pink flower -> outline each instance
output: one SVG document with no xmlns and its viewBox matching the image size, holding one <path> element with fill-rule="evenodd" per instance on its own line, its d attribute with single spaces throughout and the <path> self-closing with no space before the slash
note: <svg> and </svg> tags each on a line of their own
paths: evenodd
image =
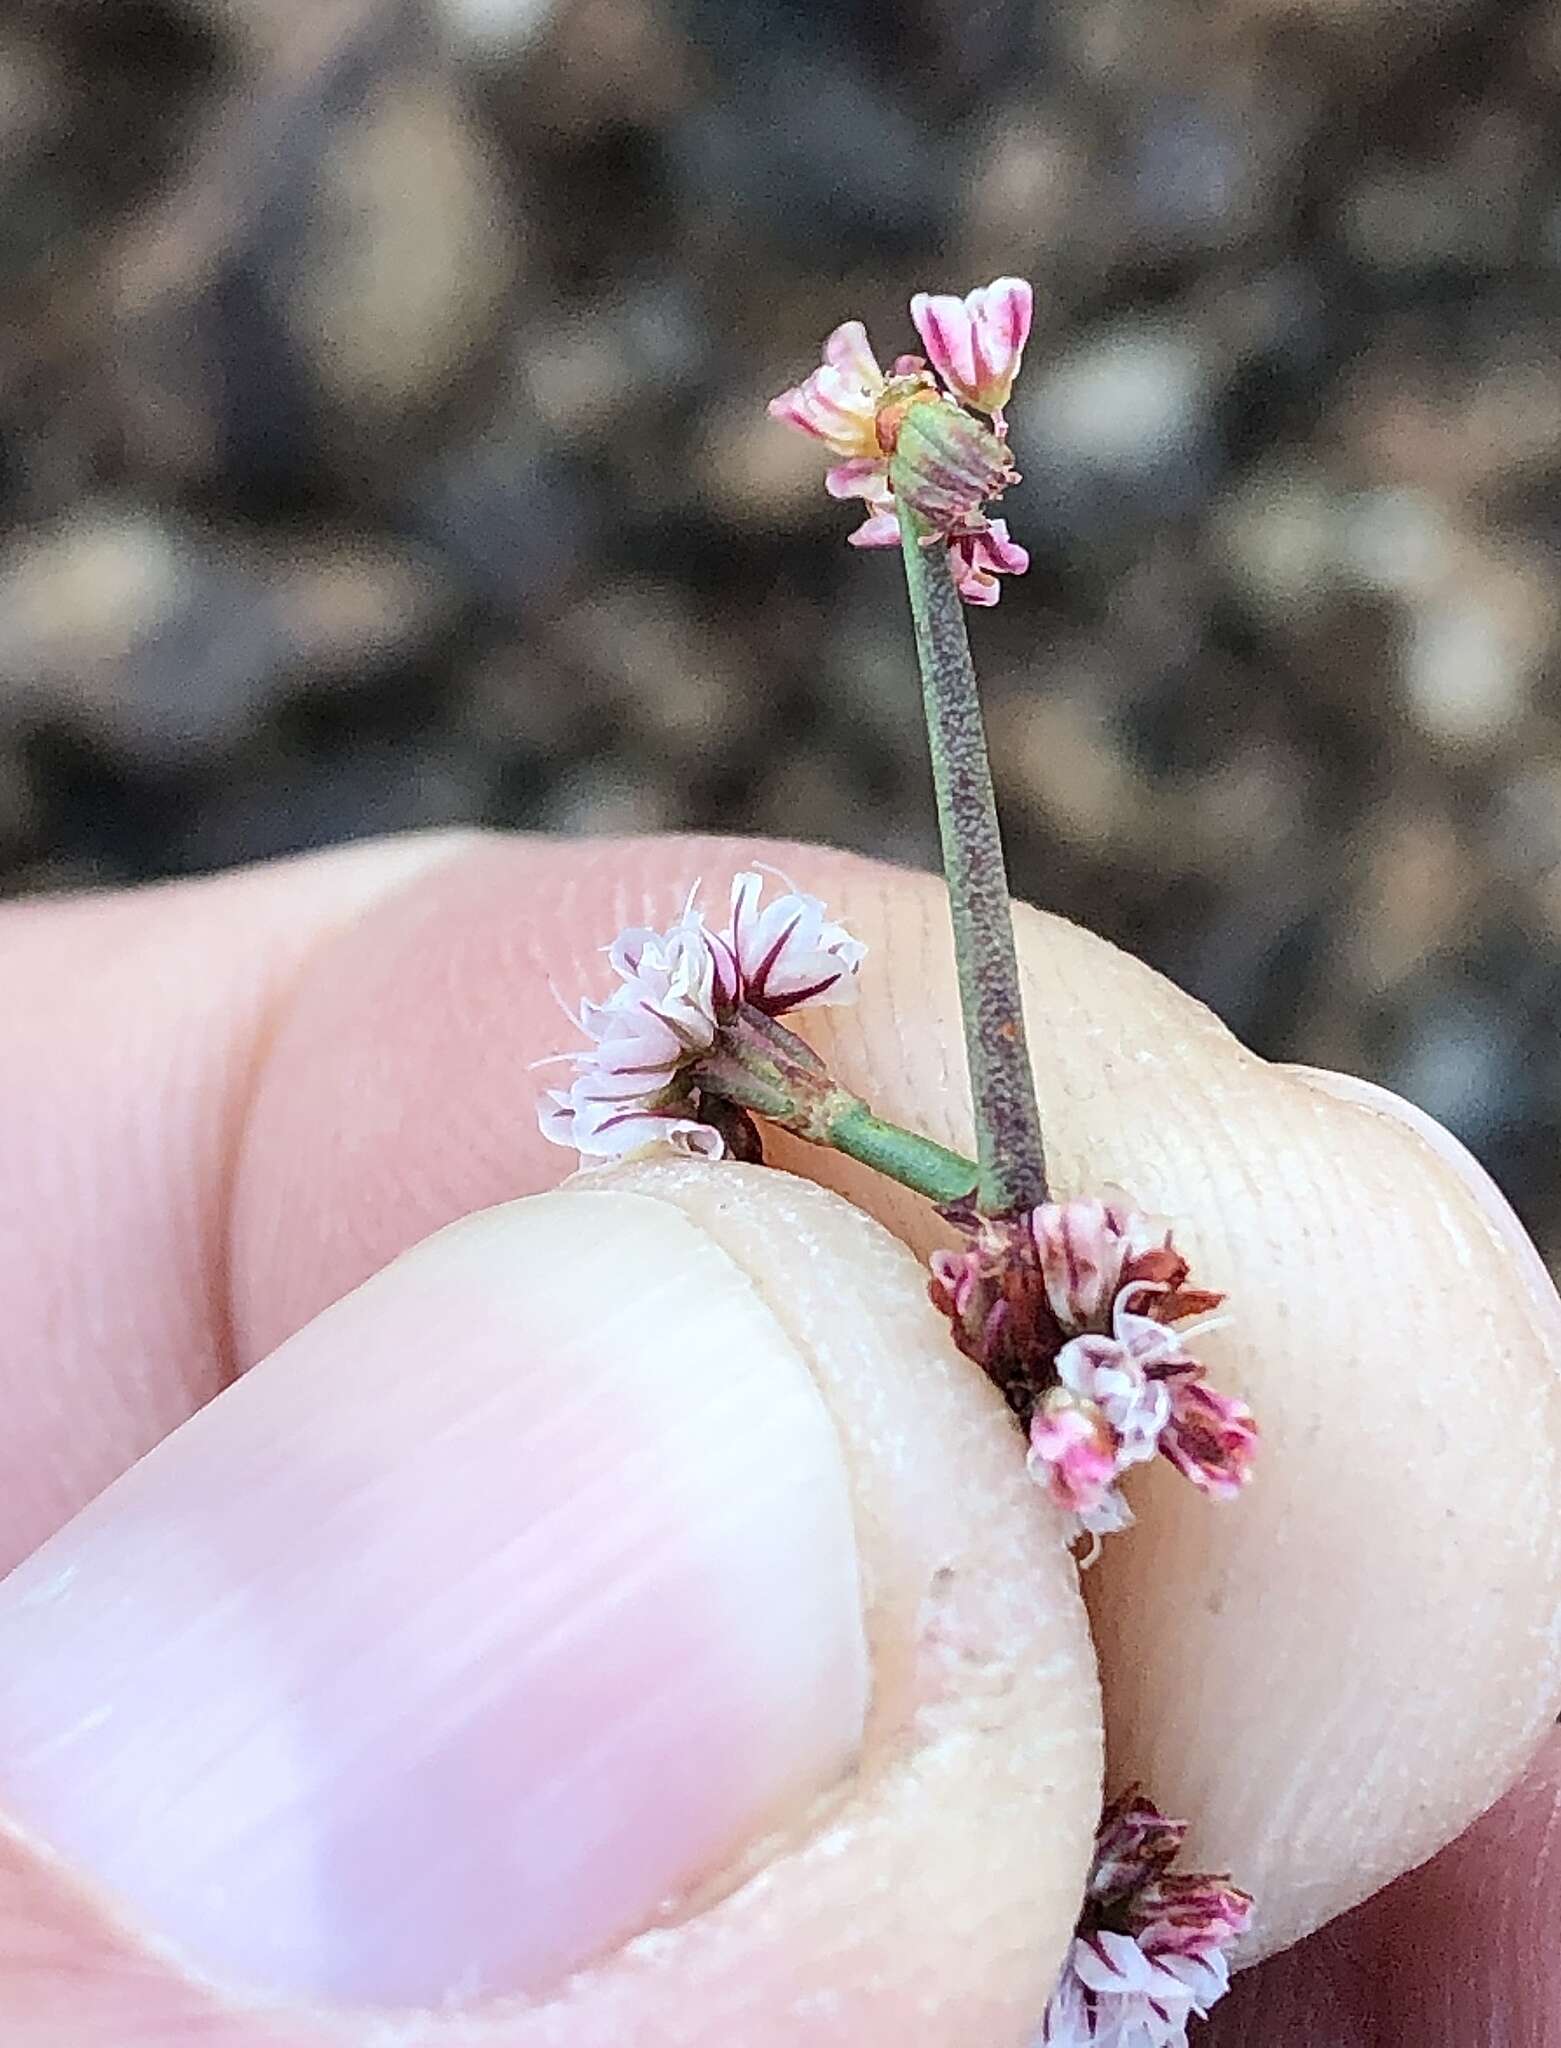
<svg viewBox="0 0 1561 2048">
<path fill-rule="evenodd" d="M 835 328 L 824 344 L 823 361 L 802 383 L 783 392 L 768 403 L 769 414 L 824 442 L 836 454 L 854 460 L 876 460 L 881 454 L 877 431 L 877 411 L 888 385 L 860 321 L 848 321 Z"/>
<path fill-rule="evenodd" d="M 953 1320 L 963 1320 L 973 1304 L 984 1277 L 984 1263 L 980 1250 L 957 1251 L 940 1247 L 929 1256 L 930 1290 L 935 1305 Z"/>
<path fill-rule="evenodd" d="M 1001 278 L 965 296 L 916 294 L 911 301 L 911 317 L 934 369 L 957 400 L 992 416 L 999 435 L 1006 432 L 1003 413 L 1019 370 L 1032 322 L 1033 296 L 1030 284 L 1019 278 Z"/>
<path fill-rule="evenodd" d="M 869 510 L 869 516 L 848 537 L 848 544 L 863 549 L 898 549 L 901 544 L 900 528 L 892 497 L 888 497 L 879 506 Z"/>
<path fill-rule="evenodd" d="M 854 1001 L 866 947 L 830 918 L 819 898 L 790 889 L 765 908 L 759 907 L 764 884 L 759 873 L 746 872 L 734 877 L 730 924 L 722 939 L 733 960 L 744 1001 L 773 1017 L 803 1006 L 837 1005 Z"/>
<path fill-rule="evenodd" d="M 1157 1877 L 1136 1895 L 1133 1912 L 1139 1925 L 1137 1940 L 1146 1953 L 1158 1957 L 1177 1955 L 1199 1957 L 1229 1946 L 1249 1928 L 1252 1915 L 1251 1897 L 1215 1876 L 1170 1874 Z"/>
<path fill-rule="evenodd" d="M 867 515 L 863 524 L 848 537 L 850 544 L 859 547 L 898 547 L 900 538 L 895 503 L 888 481 L 888 457 L 884 455 L 875 460 L 860 458 L 835 466 L 826 472 L 825 482 L 828 493 L 838 499 L 861 498 L 867 502 Z"/>
<path fill-rule="evenodd" d="M 1250 1479 L 1259 1435 L 1256 1420 L 1247 1404 L 1208 1387 L 1200 1377 L 1182 1377 L 1171 1381 L 1171 1408 L 1158 1447 L 1175 1468 L 1199 1488 L 1219 1500 L 1233 1500 Z"/>
<path fill-rule="evenodd" d="M 961 597 L 968 603 L 985 606 L 996 605 L 1002 593 L 997 578 L 1003 574 L 1024 574 L 1030 565 L 1028 551 L 1010 540 L 1005 520 L 989 521 L 983 531 L 953 537 L 949 544 L 951 566 Z"/>
<path fill-rule="evenodd" d="M 1103 1812 L 1085 1900 L 1061 1978 L 1049 2004 L 1034 2048 L 1186 2048 L 1189 2021 L 1207 2012 L 1229 1986 L 1228 1948 L 1251 1925 L 1252 1899 L 1220 1877 L 1169 1874 L 1186 1832 L 1185 1823 L 1169 1820 L 1132 1787 Z"/>
<path fill-rule="evenodd" d="M 1030 318 L 1030 288 L 1020 280 L 1002 279 L 963 300 L 919 294 L 912 310 L 924 332 L 936 331 L 950 344 L 942 351 L 948 390 L 940 390 L 922 355 L 899 354 L 886 378 L 860 321 L 845 321 L 825 341 L 823 362 L 806 379 L 769 401 L 769 414 L 824 443 L 840 459 L 826 471 L 826 488 L 834 498 L 865 500 L 867 514 L 848 540 L 860 550 L 898 548 L 900 504 L 913 508 L 923 530 L 947 543 L 957 588 L 965 602 L 989 607 L 999 601 L 1002 576 L 1025 573 L 1029 557 L 1001 520 L 988 521 L 984 509 L 1018 478 L 1005 444 L 1002 408 L 1017 373 Z M 975 419 L 964 404 L 992 414 L 994 432 Z"/>
<path fill-rule="evenodd" d="M 1159 1454 L 1213 1499 L 1231 1500 L 1250 1477 L 1258 1439 L 1257 1423 L 1244 1403 L 1207 1387 L 1205 1369 L 1189 1348 L 1222 1296 L 1190 1285 L 1188 1262 L 1165 1230 L 1116 1197 L 1048 1202 L 1015 1219 L 977 1219 L 965 1250 L 934 1253 L 928 1292 L 948 1318 L 958 1347 L 985 1370 L 1029 1432 L 1028 1468 L 1070 1517 L 1069 1538 L 1127 1528 L 1133 1518 L 1118 1484 L 1126 1472 Z"/>
<path fill-rule="evenodd" d="M 1153 1457 L 1171 1410 L 1171 1396 L 1161 1376 L 1150 1377 L 1150 1367 L 1160 1367 L 1175 1350 L 1174 1340 L 1158 1326 L 1136 1317 L 1131 1322 L 1142 1327 L 1118 1336 L 1084 1335 L 1069 1341 L 1059 1353 L 1054 1367 L 1058 1378 L 1068 1391 L 1099 1409 L 1114 1436 L 1118 1471 Z"/>
<path fill-rule="evenodd" d="M 1045 1485 L 1056 1505 L 1072 1519 L 1072 1533 L 1086 1532 L 1095 1536 L 1116 1531 L 1131 1522 L 1131 1514 L 1115 1483 L 1118 1469 L 1117 1450 L 1112 1430 L 1096 1405 L 1055 1387 L 1038 1403 L 1030 1424 L 1030 1446 L 1026 1461 L 1032 1474 Z"/>
</svg>

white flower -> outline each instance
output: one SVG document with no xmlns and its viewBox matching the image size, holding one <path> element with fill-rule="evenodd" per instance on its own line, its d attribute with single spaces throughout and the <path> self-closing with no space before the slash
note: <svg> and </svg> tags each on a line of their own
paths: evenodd
<svg viewBox="0 0 1561 2048">
<path fill-rule="evenodd" d="M 597 1065 L 610 1064 L 625 1072 L 643 1073 L 663 1067 L 663 1085 L 688 1055 L 709 1049 L 716 1035 L 717 959 L 702 918 L 690 900 L 679 920 L 664 934 L 643 928 L 627 928 L 608 949 L 608 959 L 622 984 L 601 1005 L 582 1001 L 579 1014 L 581 1028 L 598 1043 Z"/>
<path fill-rule="evenodd" d="M 699 1117 L 692 1068 L 716 1045 L 724 1024 L 735 1029 L 742 1004 L 773 1018 L 805 1006 L 852 1002 L 865 947 L 829 918 L 820 900 L 792 889 L 761 907 L 762 878 L 745 872 L 733 880 L 731 924 L 719 936 L 708 929 L 691 896 L 678 920 L 665 932 L 636 927 L 623 931 L 606 952 L 620 983 L 603 1002 L 582 1001 L 575 1020 L 592 1045 L 572 1058 L 576 1074 L 568 1087 L 546 1090 L 537 1110 L 542 1135 L 593 1160 L 621 1159 L 658 1142 L 713 1158 L 722 1156 L 720 1133 Z"/>
<path fill-rule="evenodd" d="M 1070 1340 L 1058 1353 L 1055 1369 L 1063 1385 L 1081 1399 L 1096 1404 L 1115 1434 L 1116 1472 L 1153 1457 L 1170 1413 L 1171 1397 L 1163 1381 L 1147 1379 L 1135 1348 L 1115 1337 L 1083 1336 Z M 1158 1325 L 1149 1326 L 1161 1337 L 1165 1334 Z"/>
<path fill-rule="evenodd" d="M 596 1096 L 590 1092 L 590 1076 L 581 1076 L 569 1091 L 547 1090 L 538 1113 L 543 1134 L 557 1144 L 573 1147 L 584 1157 L 606 1160 L 626 1158 L 652 1145 L 665 1144 L 677 1150 L 705 1157 L 720 1157 L 723 1147 L 721 1137 L 712 1127 L 678 1113 L 677 1108 L 657 1109 L 638 1101 Z"/>
<path fill-rule="evenodd" d="M 1228 1964 L 1218 1949 L 1202 1956 L 1148 1955 L 1131 1935 L 1102 1930 L 1073 1940 L 1061 1981 L 1050 2002 L 1035 2048 L 1186 2048 L 1189 2021 L 1206 2013 L 1228 1988 Z"/>
<path fill-rule="evenodd" d="M 860 966 L 867 948 L 831 919 L 820 899 L 790 889 L 761 910 L 762 877 L 747 871 L 734 877 L 730 924 L 723 938 L 735 963 L 744 1001 L 773 1017 L 804 1006 L 845 1004 L 855 1000 Z"/>
<path fill-rule="evenodd" d="M 664 933 L 637 927 L 622 932 L 607 952 L 620 984 L 603 1003 L 581 1002 L 576 1020 L 594 1047 L 575 1057 L 576 1077 L 568 1090 L 547 1090 L 539 1107 L 539 1125 L 545 1137 L 595 1159 L 621 1159 L 657 1141 L 719 1157 L 721 1138 L 688 1114 L 691 1105 L 677 1084 L 682 1068 L 714 1043 L 718 1027 L 717 1007 L 726 968 L 691 900 L 678 920 Z"/>
<path fill-rule="evenodd" d="M 1250 1929 L 1253 1899 L 1221 1876 L 1172 1873 L 1188 1826 L 1164 1815 L 1135 1785 L 1106 1805 L 1096 1835 L 1095 1851 L 1075 1935 L 1033 2048 L 1186 2048 L 1188 2021 L 1207 2012 L 1229 1987 L 1228 1947 Z"/>
</svg>

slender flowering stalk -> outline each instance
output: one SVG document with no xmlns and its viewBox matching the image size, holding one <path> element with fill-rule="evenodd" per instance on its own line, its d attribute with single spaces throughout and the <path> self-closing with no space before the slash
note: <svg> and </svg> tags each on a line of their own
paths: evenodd
<svg viewBox="0 0 1561 2048">
<path fill-rule="evenodd" d="M 977 688 L 958 595 L 947 554 L 925 545 L 927 534 L 917 514 L 901 507 L 902 551 L 923 682 L 923 694 L 952 922 L 973 1100 L 979 1167 L 977 1206 L 986 1215 L 1022 1211 L 1046 1199 L 1044 1150 L 1025 1033 L 1007 879 Z"/>
<path fill-rule="evenodd" d="M 861 549 L 900 545 L 915 631 L 953 927 L 977 1137 L 979 1175 L 973 1202 L 944 1209 L 968 1237 L 965 1250 L 933 1255 L 931 1297 L 950 1319 L 958 1345 L 992 1377 L 1029 1435 L 1028 1467 L 1064 1513 L 1069 1534 L 1099 1538 L 1132 1522 L 1121 1477 L 1158 1455 L 1212 1499 L 1231 1500 L 1250 1479 L 1259 1432 L 1247 1405 L 1214 1389 L 1190 1348 L 1220 1297 L 1188 1286 L 1186 1264 L 1170 1240 L 1120 1204 L 1048 1201 L 1043 1144 L 1025 1037 L 1006 874 L 983 725 L 961 604 L 995 604 L 1003 575 L 1024 573 L 1029 556 L 988 508 L 1016 478 L 1004 417 L 1032 325 L 1033 295 L 1025 280 L 1003 277 L 964 296 L 916 293 L 910 312 L 927 357 L 902 356 L 885 375 L 858 321 L 834 330 L 819 369 L 769 408 L 843 457 L 825 479 L 832 495 L 864 500 L 868 517 L 850 538 Z"/>
<path fill-rule="evenodd" d="M 825 477 L 831 495 L 863 499 L 868 517 L 850 538 L 858 548 L 900 546 L 914 624 L 954 935 L 980 1165 L 975 1206 L 985 1214 L 1017 1213 L 1045 1200 L 1044 1150 L 1025 1037 L 1007 881 L 976 683 L 962 617 L 962 604 L 996 604 L 1002 575 L 1024 573 L 1029 555 L 986 510 L 1018 478 L 1006 442 L 1004 414 L 1031 325 L 1032 293 L 1024 281 L 1005 277 L 962 298 L 916 294 L 910 309 L 937 376 L 919 356 L 902 356 L 886 378 L 859 322 L 844 322 L 826 341 L 823 362 L 806 380 L 771 401 L 770 413 L 818 439 L 842 459 Z"/>
<path fill-rule="evenodd" d="M 1117 1200 L 1049 1201 L 1041 1130 L 1025 1035 L 1006 870 L 963 605 L 996 603 L 1004 575 L 1024 573 L 1029 557 L 988 508 L 1017 479 L 1004 415 L 1031 326 L 1031 288 L 1008 277 L 960 298 L 917 294 L 911 314 L 931 359 L 902 354 L 885 373 L 859 321 L 835 328 L 813 373 L 771 402 L 770 411 L 830 449 L 827 490 L 867 508 L 851 542 L 862 548 L 899 546 L 912 611 L 951 911 L 977 1140 L 975 1163 L 881 1117 L 837 1082 L 783 1016 L 854 999 L 865 949 L 812 898 L 790 888 L 766 906 L 758 874 L 737 876 L 727 928 L 712 932 L 691 898 L 668 931 L 629 930 L 608 951 L 620 984 L 603 1003 L 581 1003 L 577 1021 L 591 1048 L 574 1056 L 571 1084 L 548 1092 L 539 1115 L 544 1133 L 589 1158 L 615 1159 L 653 1143 L 762 1161 L 759 1119 L 851 1157 L 928 1196 L 966 1237 L 963 1249 L 933 1254 L 930 1291 L 962 1350 L 992 1378 L 1028 1436 L 1028 1468 L 1064 1513 L 1069 1534 L 1097 1539 L 1132 1522 L 1121 1478 L 1158 1455 L 1210 1498 L 1231 1500 L 1250 1479 L 1259 1431 L 1246 1404 L 1213 1388 L 1192 1349 L 1221 1296 L 1194 1287 L 1173 1239 Z"/>
<path fill-rule="evenodd" d="M 1253 1900 L 1222 1876 L 1170 1873 L 1187 1831 L 1186 1823 L 1168 1819 L 1133 1786 L 1104 1809 L 1084 1902 L 1061 1977 L 1049 2003 L 1035 2048 L 1186 2048 L 1188 2024 L 1206 2013 L 1229 1986 L 1228 1948 L 1251 1926 Z"/>
</svg>

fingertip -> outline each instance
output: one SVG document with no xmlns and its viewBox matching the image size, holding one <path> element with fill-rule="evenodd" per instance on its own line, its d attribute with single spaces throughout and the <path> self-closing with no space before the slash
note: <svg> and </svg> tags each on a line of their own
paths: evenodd
<svg viewBox="0 0 1561 2048">
<path fill-rule="evenodd" d="M 1344 2048 L 1483 2048 L 1557 2048 L 1561 2041 L 1561 1957 L 1553 1935 L 1561 1910 L 1561 1731 L 1552 1731 L 1523 1777 L 1502 1800 L 1438 1855 L 1299 1945 L 1240 1975 L 1208 2028 L 1209 2048 L 1306 2048 L 1322 2039 Z"/>
<path fill-rule="evenodd" d="M 154 2020 L 197 2012 L 224 2048 L 271 2040 L 245 1998 L 283 1998 L 289 2047 L 384 2026 L 299 2001 L 472 2006 L 466 2038 L 511 2048 L 823 2048 L 823 2043 L 1015 2048 L 1029 2036 L 1069 1935 L 1099 1800 L 1100 1736 L 1092 1657 L 1071 1564 L 1014 1460 L 1001 1404 L 949 1350 L 913 1259 L 861 1214 L 780 1173 L 690 1163 L 600 1175 L 452 1226 L 335 1305 L 175 1435 L 8 1582 L 0 1609 L 0 1773 L 16 1813 L 75 1868 L 32 1866 L 34 1924 L 75 1886 L 72 1931 L 34 2004 L 75 2048 L 138 2037 L 87 2028 L 77 1977 L 109 1977 Z M 396 2017 L 399 2039 L 436 2048 L 452 2025 L 429 2012 Z"/>
<path fill-rule="evenodd" d="M 1414 1103 L 1377 1083 L 1338 1071 L 1291 1065 L 1284 1071 L 1338 1101 L 1356 1106 L 1366 1118 L 1377 1117 L 1417 1139 L 1438 1169 L 1448 1173 L 1510 1261 L 1515 1275 L 1532 1304 L 1537 1341 L 1554 1351 L 1561 1372 L 1561 1295 L 1535 1244 L 1500 1187 L 1474 1154 L 1443 1125 Z"/>
</svg>

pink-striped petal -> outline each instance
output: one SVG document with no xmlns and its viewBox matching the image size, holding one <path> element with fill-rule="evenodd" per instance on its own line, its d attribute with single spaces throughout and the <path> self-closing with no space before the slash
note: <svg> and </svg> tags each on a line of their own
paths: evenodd
<svg viewBox="0 0 1561 2048">
<path fill-rule="evenodd" d="M 953 295 L 917 293 L 911 301 L 911 315 L 932 365 L 955 398 L 1000 420 L 1020 369 L 1033 318 L 1033 292 L 1024 279 L 1004 277 L 961 298 Z"/>
</svg>

